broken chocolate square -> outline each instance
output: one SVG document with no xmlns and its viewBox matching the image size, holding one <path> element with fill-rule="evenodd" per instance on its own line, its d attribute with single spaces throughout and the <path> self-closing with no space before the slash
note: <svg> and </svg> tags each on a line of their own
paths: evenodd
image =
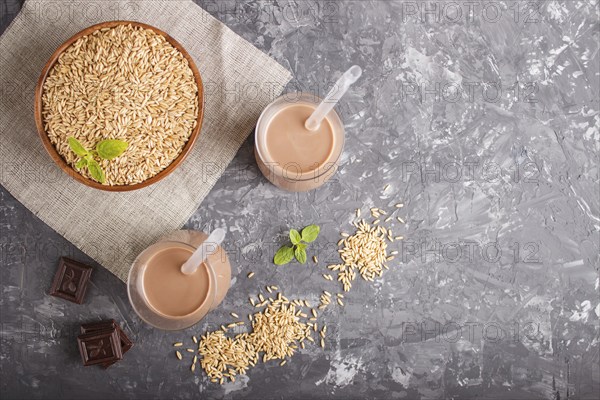
<svg viewBox="0 0 600 400">
<path fill-rule="evenodd" d="M 122 359 L 122 353 L 119 335 L 116 329 L 100 331 L 79 335 L 77 340 L 83 363 L 86 366 L 99 364 L 112 363 Z"/>
<path fill-rule="evenodd" d="M 55 275 L 50 292 L 50 295 L 58 297 L 80 304 L 83 302 L 88 282 L 92 272 L 92 267 L 86 265 L 71 259 L 65 257 L 61 257 L 58 269 Z"/>
</svg>

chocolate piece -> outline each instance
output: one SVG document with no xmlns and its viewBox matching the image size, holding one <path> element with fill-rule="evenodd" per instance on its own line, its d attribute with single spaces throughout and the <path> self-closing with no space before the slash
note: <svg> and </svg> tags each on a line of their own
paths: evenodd
<svg viewBox="0 0 600 400">
<path fill-rule="evenodd" d="M 82 324 L 80 330 L 82 334 L 84 334 L 99 331 L 116 329 L 119 335 L 123 354 L 133 347 L 133 343 L 126 334 L 116 322 L 112 318 L 111 320 L 107 320 L 95 322 L 84 324 Z"/>
<path fill-rule="evenodd" d="M 86 265 L 68 258 L 61 257 L 58 269 L 55 275 L 50 292 L 50 295 L 58 297 L 80 304 L 83 302 L 88 282 L 92 272 L 92 267 Z"/>
<path fill-rule="evenodd" d="M 115 321 L 112 318 L 111 320 L 107 320 L 95 322 L 84 324 L 82 324 L 80 330 L 82 334 L 97 332 L 116 329 L 117 333 L 119 334 L 122 353 L 124 355 L 127 351 L 133 347 L 133 343 L 128 337 L 125 333 Z M 101 365 L 105 368 L 107 368 L 118 361 L 114 361 L 110 362 L 104 363 Z"/>
<path fill-rule="evenodd" d="M 117 325 L 115 321 L 113 319 L 109 320 L 106 320 L 82 324 L 80 328 L 80 333 L 83 334 L 90 333 L 96 331 L 111 330 L 115 329 Z"/>
<path fill-rule="evenodd" d="M 79 335 L 77 341 L 84 366 L 87 366 L 99 364 L 112 363 L 122 359 L 122 353 L 119 335 L 116 329 L 109 331 L 100 331 Z"/>
</svg>

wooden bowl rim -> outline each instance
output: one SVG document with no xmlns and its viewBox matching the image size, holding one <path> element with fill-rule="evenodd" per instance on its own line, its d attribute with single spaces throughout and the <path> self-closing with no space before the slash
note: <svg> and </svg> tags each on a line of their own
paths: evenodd
<svg viewBox="0 0 600 400">
<path fill-rule="evenodd" d="M 43 145 L 50 156 L 59 166 L 62 170 L 77 181 L 93 188 L 113 192 L 122 192 L 140 189 L 156 183 L 169 175 L 181 164 L 191 151 L 200 133 L 204 114 L 204 91 L 202 79 L 194 60 L 178 41 L 160 29 L 144 23 L 125 20 L 117 20 L 99 23 L 91 26 L 75 34 L 56 49 L 44 67 L 36 85 L 34 103 L 34 114 L 36 126 Z M 161 35 L 186 58 L 195 78 L 198 89 L 198 108 L 197 123 L 181 152 L 167 167 L 152 177 L 142 182 L 131 185 L 104 185 L 94 180 L 86 178 L 68 164 L 58 152 L 50 140 L 44 128 L 42 113 L 42 96 L 44 82 L 60 56 L 67 48 L 80 38 L 103 28 L 111 28 L 121 25 L 129 25 L 129 24 L 151 30 Z"/>
</svg>

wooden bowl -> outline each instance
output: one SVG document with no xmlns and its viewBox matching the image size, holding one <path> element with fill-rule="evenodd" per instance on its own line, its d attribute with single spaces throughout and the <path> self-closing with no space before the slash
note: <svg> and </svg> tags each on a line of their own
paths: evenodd
<svg viewBox="0 0 600 400">
<path fill-rule="evenodd" d="M 34 102 L 34 115 L 38 133 L 47 152 L 62 170 L 79 182 L 96 189 L 115 192 L 129 191 L 143 188 L 159 181 L 173 172 L 182 162 L 190 152 L 199 135 L 203 119 L 204 109 L 204 93 L 202 80 L 199 72 L 193 60 L 187 51 L 174 39 L 163 31 L 149 25 L 132 21 L 108 21 L 91 26 L 76 34 L 60 46 L 53 54 L 43 69 L 36 87 Z M 198 108 L 197 123 L 182 151 L 165 169 L 152 177 L 140 183 L 129 185 L 104 185 L 94 180 L 86 178 L 68 164 L 62 157 L 51 142 L 44 128 L 42 113 L 42 96 L 44 83 L 49 73 L 56 63 L 60 55 L 71 45 L 80 38 L 103 28 L 111 28 L 121 25 L 130 25 L 151 30 L 161 35 L 186 58 L 193 73 L 198 89 Z"/>
</svg>

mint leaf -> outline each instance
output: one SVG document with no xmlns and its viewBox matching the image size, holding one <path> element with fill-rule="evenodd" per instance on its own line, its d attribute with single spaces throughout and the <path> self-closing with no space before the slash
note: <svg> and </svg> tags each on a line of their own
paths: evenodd
<svg viewBox="0 0 600 400">
<path fill-rule="evenodd" d="M 82 158 L 76 163 L 75 167 L 78 171 L 79 170 L 84 167 L 87 166 L 88 162 L 87 158 Z"/>
<path fill-rule="evenodd" d="M 306 263 L 307 259 L 307 256 L 305 248 L 307 246 L 299 246 L 301 245 L 297 246 L 294 252 L 295 258 L 298 259 L 296 260 L 302 264 Z"/>
<path fill-rule="evenodd" d="M 278 251 L 276 253 L 274 257 L 274 263 L 277 265 L 283 265 L 289 263 L 294 257 L 294 252 L 293 248 L 284 245 L 284 246 L 280 247 Z"/>
<path fill-rule="evenodd" d="M 111 160 L 121 155 L 128 147 L 128 143 L 124 141 L 120 140 L 112 139 L 104 140 L 98 143 L 96 147 L 97 152 L 99 157 L 107 160 Z"/>
<path fill-rule="evenodd" d="M 295 229 L 291 229 L 289 233 L 290 241 L 291 239 L 292 244 L 296 245 L 297 244 L 302 240 L 300 233 L 296 230 Z"/>
<path fill-rule="evenodd" d="M 91 159 L 89 159 L 87 163 L 88 165 L 88 169 L 93 179 L 101 183 L 105 183 L 105 176 L 104 172 L 99 164 L 95 160 Z"/>
<path fill-rule="evenodd" d="M 302 240 L 308 243 L 313 242 L 318 236 L 320 231 L 320 227 L 316 225 L 313 224 L 306 227 L 302 230 L 302 234 L 301 236 Z"/>
<path fill-rule="evenodd" d="M 79 156 L 82 157 L 88 154 L 88 150 L 86 150 L 84 146 L 76 139 L 73 137 L 68 137 L 68 143 L 71 150 Z"/>
<path fill-rule="evenodd" d="M 294 257 L 300 263 L 305 264 L 307 260 L 307 243 L 314 241 L 319 234 L 320 230 L 319 226 L 315 225 L 309 225 L 302 230 L 301 234 L 295 229 L 290 229 L 289 236 L 293 246 L 286 245 L 281 247 L 274 256 L 274 263 L 278 265 L 288 264 Z"/>
</svg>

